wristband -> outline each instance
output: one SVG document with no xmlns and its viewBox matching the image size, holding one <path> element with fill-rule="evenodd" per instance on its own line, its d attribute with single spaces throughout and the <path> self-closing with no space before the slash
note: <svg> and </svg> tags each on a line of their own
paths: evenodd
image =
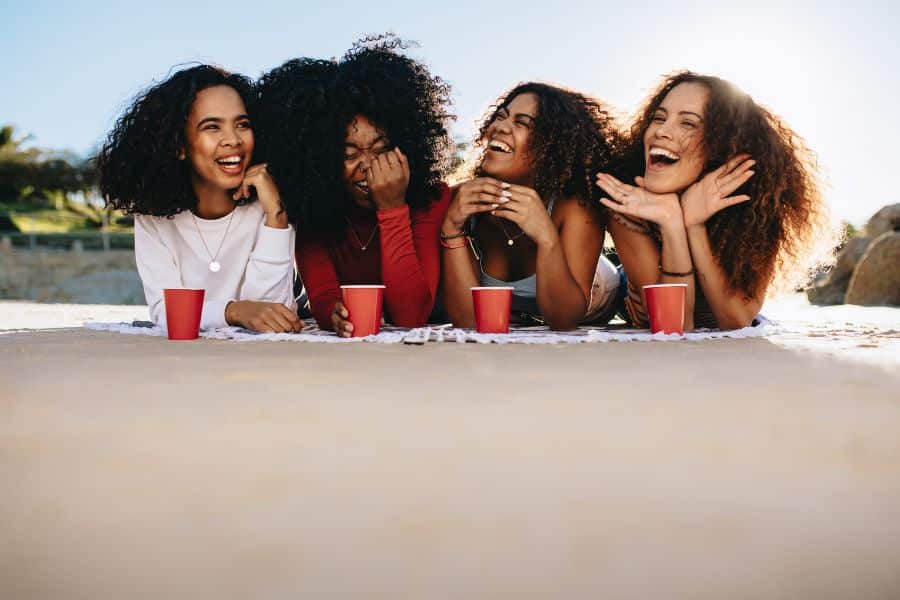
<svg viewBox="0 0 900 600">
<path fill-rule="evenodd" d="M 440 232 L 440 240 L 447 240 L 454 239 L 466 236 L 467 232 L 463 229 L 458 232 L 454 234 L 445 234 L 442 229 Z"/>
<path fill-rule="evenodd" d="M 689 271 L 685 272 L 678 272 L 666 271 L 660 263 L 658 267 L 660 273 L 666 276 L 673 277 L 689 277 L 695 273 L 695 269 L 692 267 Z"/>
</svg>

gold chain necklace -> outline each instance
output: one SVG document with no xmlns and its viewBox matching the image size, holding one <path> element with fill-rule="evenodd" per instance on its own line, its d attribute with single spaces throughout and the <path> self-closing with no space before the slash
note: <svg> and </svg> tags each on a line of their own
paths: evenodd
<svg viewBox="0 0 900 600">
<path fill-rule="evenodd" d="M 356 241 L 362 251 L 366 251 L 367 249 L 374 239 L 379 227 L 377 223 L 375 225 L 369 238 L 364 245 L 361 240 L 357 234 L 354 227 L 349 218 L 345 218 L 348 224 L 348 226 L 353 237 Z"/>
<path fill-rule="evenodd" d="M 525 232 L 522 230 L 514 236 L 510 237 L 506 229 L 502 223 L 503 218 L 495 216 L 497 223 L 500 227 L 504 234 L 507 239 L 507 246 L 513 246 L 515 241 L 520 237 L 524 235 Z"/>
</svg>

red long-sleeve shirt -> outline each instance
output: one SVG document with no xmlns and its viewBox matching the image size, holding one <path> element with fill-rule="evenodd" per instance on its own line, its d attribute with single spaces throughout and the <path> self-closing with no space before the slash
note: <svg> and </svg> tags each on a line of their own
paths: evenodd
<svg viewBox="0 0 900 600">
<path fill-rule="evenodd" d="M 331 315 L 335 302 L 341 299 L 340 284 L 384 284 L 384 317 L 393 324 L 404 327 L 417 327 L 425 324 L 435 302 L 440 270 L 440 228 L 452 195 L 448 187 L 442 186 L 440 198 L 424 209 L 411 210 L 407 205 L 386 210 L 355 210 L 349 218 L 357 237 L 347 229 L 341 238 L 332 241 L 300 234 L 297 241 L 297 265 L 308 295 L 313 314 L 320 328 L 332 329 Z M 379 227 L 375 240 L 362 251 L 360 242 L 365 245 L 375 224 Z"/>
</svg>

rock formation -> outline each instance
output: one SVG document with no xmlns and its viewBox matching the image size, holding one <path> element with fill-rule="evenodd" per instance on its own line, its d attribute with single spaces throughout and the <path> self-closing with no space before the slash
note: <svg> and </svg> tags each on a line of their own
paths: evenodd
<svg viewBox="0 0 900 600">
<path fill-rule="evenodd" d="M 844 303 L 863 305 L 900 305 L 900 231 L 887 231 L 871 242 L 856 267 L 851 278 Z"/>
<path fill-rule="evenodd" d="M 807 290 L 807 296 L 812 304 L 829 305 L 847 303 L 866 305 L 900 305 L 900 203 L 883 207 L 871 217 L 864 228 L 865 236 L 851 238 L 839 252 L 835 267 L 824 277 Z"/>
</svg>

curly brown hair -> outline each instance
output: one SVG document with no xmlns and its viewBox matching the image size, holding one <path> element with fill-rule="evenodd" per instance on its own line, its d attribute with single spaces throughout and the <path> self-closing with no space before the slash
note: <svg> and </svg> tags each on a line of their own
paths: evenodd
<svg viewBox="0 0 900 600">
<path fill-rule="evenodd" d="M 738 154 L 747 153 L 755 160 L 755 175 L 733 194 L 748 194 L 751 199 L 720 211 L 707 221 L 706 226 L 714 257 L 725 270 L 731 287 L 758 298 L 765 294 L 768 282 L 770 291 L 789 291 L 806 284 L 814 270 L 833 260 L 833 251 L 839 241 L 839 229 L 834 226 L 822 194 L 816 157 L 803 140 L 779 117 L 728 81 L 688 71 L 679 71 L 665 77 L 661 85 L 640 110 L 630 129 L 619 173 L 627 181 L 644 173 L 644 135 L 651 123 L 655 112 L 670 91 L 682 83 L 699 83 L 709 91 L 704 118 L 703 147 L 706 160 L 704 175 Z"/>
<path fill-rule="evenodd" d="M 474 144 L 476 155 L 464 169 L 470 176 L 480 173 L 486 150 L 485 140 L 488 129 L 500 111 L 505 108 L 519 95 L 529 93 L 536 95 L 538 111 L 528 148 L 535 176 L 535 190 L 544 199 L 555 197 L 576 197 L 581 204 L 595 209 L 605 215 L 605 210 L 598 200 L 602 194 L 593 182 L 595 172 L 608 169 L 621 147 L 619 131 L 608 107 L 600 101 L 573 90 L 538 82 L 529 82 L 519 84 L 498 98 L 488 110 L 480 125 Z"/>
<path fill-rule="evenodd" d="M 223 85 L 233 88 L 240 96 L 251 118 L 255 118 L 255 89 L 251 80 L 245 76 L 229 72 L 217 66 L 201 64 L 181 70 L 142 92 L 118 120 L 96 158 L 100 192 L 108 206 L 134 214 L 172 217 L 182 211 L 196 208 L 197 201 L 191 181 L 191 161 L 179 160 L 178 153 L 186 144 L 185 125 L 198 92 L 209 88 Z"/>
</svg>

